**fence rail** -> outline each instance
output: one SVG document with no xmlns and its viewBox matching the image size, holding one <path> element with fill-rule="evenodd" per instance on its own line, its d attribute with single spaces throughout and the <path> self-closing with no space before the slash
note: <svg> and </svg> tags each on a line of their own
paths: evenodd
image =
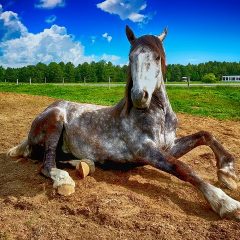
<svg viewBox="0 0 240 240">
<path fill-rule="evenodd" d="M 31 79 L 29 82 L 20 82 L 17 78 L 16 82 L 0 82 L 0 84 L 7 84 L 26 85 L 42 85 L 49 84 L 54 85 L 71 86 L 75 86 L 73 85 L 80 86 L 92 86 L 107 87 L 109 88 L 114 87 L 125 86 L 126 83 L 125 82 L 119 83 L 121 82 L 116 83 L 112 82 L 100 83 L 89 82 L 73 83 L 68 83 L 65 81 L 64 80 L 60 83 L 50 83 L 46 82 L 40 83 L 33 83 Z M 197 83 L 191 82 L 189 85 L 186 81 L 186 83 L 170 83 L 168 82 L 164 84 L 169 87 L 208 87 L 223 86 L 240 87 L 240 82 L 233 83 L 220 82 L 222 83 Z"/>
</svg>

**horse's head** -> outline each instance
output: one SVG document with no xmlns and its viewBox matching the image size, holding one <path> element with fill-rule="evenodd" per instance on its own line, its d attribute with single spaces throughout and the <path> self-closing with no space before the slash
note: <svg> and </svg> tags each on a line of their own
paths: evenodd
<svg viewBox="0 0 240 240">
<path fill-rule="evenodd" d="M 127 26 L 126 29 L 126 34 L 128 39 L 131 44 L 131 48 L 129 56 L 129 64 L 130 68 L 132 85 L 131 92 L 131 96 L 132 102 L 134 107 L 142 109 L 149 107 L 151 100 L 153 94 L 155 90 L 159 89 L 162 81 L 165 70 L 165 55 L 162 43 L 167 34 L 167 29 L 165 29 L 161 35 L 157 36 L 149 35 L 145 35 L 141 37 L 136 38 L 132 30 Z"/>
</svg>

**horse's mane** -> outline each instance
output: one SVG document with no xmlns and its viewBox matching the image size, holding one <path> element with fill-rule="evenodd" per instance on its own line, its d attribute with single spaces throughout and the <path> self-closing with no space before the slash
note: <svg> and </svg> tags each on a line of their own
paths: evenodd
<svg viewBox="0 0 240 240">
<path fill-rule="evenodd" d="M 160 56 L 161 62 L 161 68 L 163 76 L 165 76 L 166 70 L 166 59 L 165 54 L 162 43 L 158 38 L 152 35 L 145 35 L 141 37 L 136 39 L 132 42 L 132 44 L 129 55 L 138 47 L 141 46 L 146 46 L 148 47 L 158 55 Z M 131 96 L 131 91 L 133 84 L 131 73 L 131 68 L 129 63 L 128 70 L 128 76 L 125 89 L 125 95 L 123 99 L 113 108 L 113 115 L 116 116 L 127 116 L 130 111 L 133 105 L 132 103 Z M 152 99 L 153 104 L 150 104 L 155 106 L 158 104 L 162 105 L 161 104 L 159 100 L 159 94 L 156 90 L 153 94 Z"/>
</svg>

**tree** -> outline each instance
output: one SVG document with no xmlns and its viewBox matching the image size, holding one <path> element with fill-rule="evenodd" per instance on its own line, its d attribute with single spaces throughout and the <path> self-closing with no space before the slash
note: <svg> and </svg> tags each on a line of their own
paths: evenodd
<svg viewBox="0 0 240 240">
<path fill-rule="evenodd" d="M 4 82 L 5 81 L 4 77 L 5 73 L 5 69 L 1 66 L 0 67 L 0 82 Z"/>
<path fill-rule="evenodd" d="M 106 77 L 105 81 L 108 81 L 109 77 L 111 78 L 111 81 L 116 81 L 115 76 L 115 71 L 114 67 L 115 68 L 111 62 L 108 62 L 105 66 L 105 76 L 106 74 L 105 78 Z"/>
<path fill-rule="evenodd" d="M 119 66 L 115 66 L 114 73 L 114 80 L 117 82 L 121 82 L 125 80 L 126 80 L 125 72 L 124 72 L 123 68 L 122 68 Z"/>
<path fill-rule="evenodd" d="M 99 82 L 103 82 L 108 80 L 106 72 L 106 62 L 103 60 L 102 60 L 96 63 L 96 74 L 98 81 Z"/>
<path fill-rule="evenodd" d="M 176 66 L 175 64 L 172 70 L 171 80 L 176 81 L 181 81 L 182 76 L 181 69 L 180 65 L 178 63 Z"/>
<path fill-rule="evenodd" d="M 47 76 L 48 82 L 53 82 L 57 83 L 62 82 L 62 81 L 64 74 L 60 66 L 55 62 L 51 62 L 48 66 L 47 72 Z"/>
<path fill-rule="evenodd" d="M 17 69 L 12 68 L 8 67 L 5 72 L 5 78 L 7 82 L 16 82 L 18 76 L 17 75 Z"/>
<path fill-rule="evenodd" d="M 83 80 L 85 79 L 86 81 L 90 81 L 90 73 L 89 75 L 90 71 L 89 63 L 85 62 L 81 65 L 81 72 Z"/>
<path fill-rule="evenodd" d="M 75 82 L 75 69 L 74 65 L 70 62 L 68 62 L 65 66 L 64 77 L 66 82 L 71 82 L 69 83 L 74 82 Z"/>
<path fill-rule="evenodd" d="M 28 81 L 30 75 L 31 75 L 29 72 L 27 67 L 23 67 L 19 69 L 18 74 L 18 78 L 20 82 L 27 82 L 27 79 Z"/>
<path fill-rule="evenodd" d="M 48 66 L 42 63 L 39 63 L 35 66 L 32 65 L 19 68 L 8 68 L 6 69 L 0 66 L 0 81 L 5 81 L 5 79 L 9 82 L 16 82 L 16 79 L 19 79 L 19 82 L 29 82 L 30 76 L 33 82 L 44 82 L 45 77 L 47 78 L 47 82 L 62 82 L 64 76 L 66 82 L 83 82 L 85 78 L 89 82 L 107 82 L 110 76 L 112 81 L 126 81 L 129 69 L 127 65 L 120 66 L 111 64 L 113 63 L 102 60 L 101 61 L 88 63 L 79 64 L 76 68 L 70 61 L 66 65 L 63 61 L 58 64 L 55 62 L 50 63 Z M 167 71 L 166 76 L 169 81 L 181 81 L 183 77 L 190 77 L 191 81 L 199 81 L 205 78 L 205 74 L 211 73 L 215 75 L 216 80 L 206 80 L 209 81 L 220 81 L 223 75 L 240 75 L 240 62 L 223 62 L 209 61 L 211 62 L 201 63 L 196 65 L 190 64 L 186 65 L 176 64 L 169 64 L 167 67 Z"/>
<path fill-rule="evenodd" d="M 208 73 L 204 75 L 202 79 L 203 82 L 208 83 L 212 83 L 216 82 L 217 78 L 216 77 L 213 73 Z"/>
<path fill-rule="evenodd" d="M 39 76 L 38 75 L 38 71 L 37 73 L 36 68 L 34 65 L 31 65 L 27 66 L 27 71 L 28 75 L 27 79 L 24 80 L 24 82 L 29 82 L 30 79 L 30 77 L 32 82 L 36 82 L 36 80 Z"/>
<path fill-rule="evenodd" d="M 88 70 L 88 78 L 89 80 L 87 81 L 93 82 L 97 82 L 98 78 L 97 80 L 96 69 L 96 64 L 93 60 L 89 65 Z"/>
<path fill-rule="evenodd" d="M 35 81 L 38 82 L 45 82 L 45 78 L 47 75 L 47 69 L 48 69 L 47 65 L 42 63 L 38 63 L 36 66 L 35 70 L 36 72 L 35 77 Z"/>
<path fill-rule="evenodd" d="M 82 66 L 80 63 L 75 69 L 75 81 L 78 82 L 83 82 L 84 78 L 83 80 L 82 67 Z"/>
</svg>

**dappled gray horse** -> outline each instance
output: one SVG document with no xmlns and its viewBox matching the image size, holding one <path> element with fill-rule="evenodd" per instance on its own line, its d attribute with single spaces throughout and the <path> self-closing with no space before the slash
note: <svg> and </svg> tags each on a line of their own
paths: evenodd
<svg viewBox="0 0 240 240">
<path fill-rule="evenodd" d="M 60 152 L 70 154 L 75 158 L 68 162 L 75 166 L 82 172 L 87 171 L 85 175 L 94 171 L 94 163 L 98 162 L 103 163 L 107 161 L 112 161 L 120 163 L 135 163 L 139 165 L 149 165 L 173 175 L 182 180 L 190 183 L 202 193 L 214 211 L 222 217 L 231 217 L 240 220 L 240 203 L 227 195 L 220 189 L 206 182 L 187 165 L 177 159 L 199 145 L 208 145 L 215 154 L 217 165 L 217 173 L 219 181 L 232 190 L 237 188 L 234 167 L 234 159 L 210 133 L 203 131 L 177 139 L 176 136 L 177 118 L 171 107 L 165 88 L 163 79 L 165 71 L 165 55 L 162 43 L 167 33 L 166 28 L 160 36 L 147 35 L 137 38 L 127 25 L 126 34 L 131 46 L 129 57 L 129 75 L 124 98 L 114 107 L 103 107 L 87 104 L 79 104 L 66 101 L 55 102 L 38 115 L 33 122 L 27 139 L 17 146 L 11 149 L 8 154 L 13 157 L 22 156 L 27 157 L 42 156 L 43 160 L 42 173 L 53 180 L 54 187 L 58 189 L 58 193 L 67 195 L 73 193 L 75 188 L 75 183 L 66 171 L 58 169 L 56 164 Z"/>
</svg>

